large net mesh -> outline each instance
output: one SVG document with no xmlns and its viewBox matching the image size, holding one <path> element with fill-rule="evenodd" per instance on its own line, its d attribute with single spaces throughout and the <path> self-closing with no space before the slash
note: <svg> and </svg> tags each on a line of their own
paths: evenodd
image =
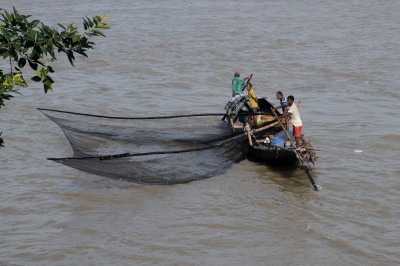
<svg viewBox="0 0 400 266">
<path fill-rule="evenodd" d="M 72 147 L 74 153 L 72 157 L 58 158 L 48 158 L 61 163 L 94 174 L 140 183 L 153 184 L 169 184 L 184 183 L 221 174 L 232 164 L 244 158 L 245 154 L 246 140 L 242 135 L 233 135 L 226 124 L 221 121 L 222 114 L 205 114 L 174 116 L 125 118 L 121 117 L 109 117 L 46 109 L 38 109 L 61 128 Z"/>
</svg>

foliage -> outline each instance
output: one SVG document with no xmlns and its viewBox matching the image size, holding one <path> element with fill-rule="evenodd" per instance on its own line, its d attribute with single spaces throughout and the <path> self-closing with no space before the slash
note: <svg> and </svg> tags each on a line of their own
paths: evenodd
<svg viewBox="0 0 400 266">
<path fill-rule="evenodd" d="M 50 64 L 57 60 L 56 53 L 62 53 L 66 55 L 71 65 L 74 66 L 75 54 L 79 54 L 87 57 L 87 50 L 92 49 L 95 44 L 90 38 L 94 36 L 105 36 L 102 30 L 110 28 L 107 22 L 108 17 L 104 15 L 95 16 L 91 19 L 87 17 L 83 19 L 84 32 L 80 33 L 76 27 L 72 24 L 66 25 L 57 24 L 59 28 L 50 27 L 37 20 L 29 20 L 30 15 L 22 15 L 14 7 L 12 13 L 0 8 L 0 58 L 6 60 L 10 67 L 9 70 L 0 69 L 0 108 L 5 105 L 5 101 L 11 99 L 15 93 L 19 94 L 19 88 L 28 86 L 23 74 L 22 69 L 26 72 L 28 68 L 33 72 L 32 81 L 42 83 L 45 93 L 53 90 L 53 85 L 54 81 L 49 74 L 55 72 Z M 0 148 L 5 144 L 1 137 L 2 133 L 0 131 Z"/>
</svg>

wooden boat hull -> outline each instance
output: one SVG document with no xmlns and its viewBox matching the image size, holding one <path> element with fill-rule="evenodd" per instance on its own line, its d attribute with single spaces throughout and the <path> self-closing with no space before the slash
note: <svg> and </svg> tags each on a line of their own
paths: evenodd
<svg viewBox="0 0 400 266">
<path fill-rule="evenodd" d="M 252 160 L 273 166 L 296 166 L 299 162 L 299 161 L 296 155 L 296 152 L 292 149 L 283 148 L 275 146 L 271 146 L 263 145 L 257 146 L 253 145 L 248 147 L 248 159 Z"/>
</svg>

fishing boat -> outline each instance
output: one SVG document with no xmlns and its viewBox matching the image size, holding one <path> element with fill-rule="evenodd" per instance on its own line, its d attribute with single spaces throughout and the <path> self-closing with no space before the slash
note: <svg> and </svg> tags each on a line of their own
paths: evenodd
<svg viewBox="0 0 400 266">
<path fill-rule="evenodd" d="M 257 98 L 260 109 L 257 114 L 250 114 L 250 110 L 247 96 L 240 95 L 231 99 L 225 106 L 226 113 L 211 113 L 157 116 L 124 117 L 89 114 L 58 110 L 37 108 L 45 115 L 59 126 L 73 149 L 73 156 L 52 158 L 48 159 L 83 171 L 116 179 L 121 179 L 144 184 L 172 184 L 185 183 L 211 177 L 223 173 L 233 164 L 246 158 L 269 164 L 286 166 L 299 164 L 303 166 L 315 189 L 318 189 L 309 173 L 310 168 L 307 164 L 316 160 L 314 150 L 306 147 L 299 150 L 294 147 L 293 138 L 278 118 L 281 114 L 272 112 L 273 104 L 266 98 Z M 248 115 L 256 115 L 258 121 L 253 124 L 249 123 Z M 220 122 L 222 116 L 225 123 Z"/>
<path fill-rule="evenodd" d="M 291 131 L 285 131 L 285 125 L 277 118 L 283 114 L 272 110 L 275 106 L 267 97 L 258 98 L 259 109 L 257 114 L 253 114 L 256 118 L 256 123 L 251 124 L 248 117 L 251 116 L 248 96 L 241 94 L 230 99 L 225 106 L 226 113 L 223 119 L 228 125 L 232 132 L 246 131 L 248 135 L 248 147 L 247 158 L 273 166 L 290 166 L 314 164 L 317 159 L 315 151 L 310 143 L 297 150 L 294 143 L 295 139 Z"/>
</svg>

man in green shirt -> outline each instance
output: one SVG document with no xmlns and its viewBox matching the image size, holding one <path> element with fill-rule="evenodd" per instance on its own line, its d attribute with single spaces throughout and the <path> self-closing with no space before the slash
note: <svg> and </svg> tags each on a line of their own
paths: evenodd
<svg viewBox="0 0 400 266">
<path fill-rule="evenodd" d="M 249 80 L 249 77 L 245 77 L 242 81 L 242 79 L 240 79 L 240 74 L 239 72 L 235 72 L 234 76 L 232 80 L 232 97 L 236 96 L 235 95 L 241 94 L 245 86 L 246 88 L 247 82 L 245 81 Z"/>
</svg>

